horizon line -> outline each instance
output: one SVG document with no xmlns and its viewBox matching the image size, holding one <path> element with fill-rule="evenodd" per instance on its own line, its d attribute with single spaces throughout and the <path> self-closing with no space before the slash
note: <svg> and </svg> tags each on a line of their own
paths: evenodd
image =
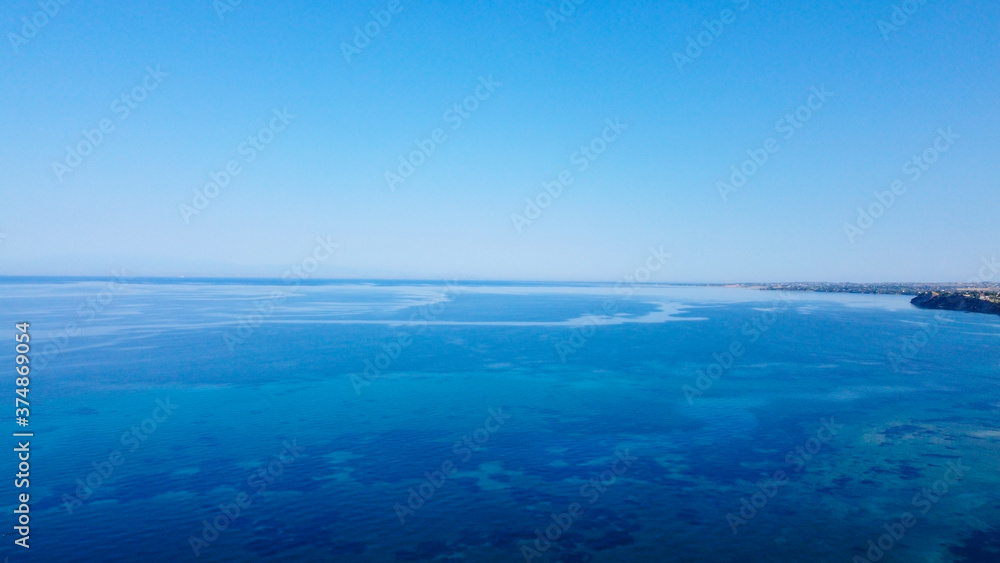
<svg viewBox="0 0 1000 563">
<path fill-rule="evenodd" d="M 652 281 L 564 280 L 495 279 L 421 278 L 340 278 L 319 277 L 315 278 L 295 278 L 298 284 L 312 284 L 362 282 L 382 282 L 436 284 L 440 283 L 511 284 L 551 284 L 558 285 L 601 284 L 608 285 L 617 284 L 633 286 L 680 286 L 737 287 L 763 285 L 808 284 L 830 284 L 886 286 L 891 285 L 952 285 L 983 286 L 1000 285 L 987 281 L 890 281 L 886 282 L 866 281 L 792 281 L 710 282 Z M 289 283 L 284 277 L 259 276 L 146 276 L 142 275 L 132 276 L 84 275 L 20 274 L 14 275 L 0 274 L 0 281 L 59 280 L 74 281 L 119 281 L 123 283 L 138 282 L 172 282 L 185 281 L 194 283 L 272 281 Z"/>
</svg>

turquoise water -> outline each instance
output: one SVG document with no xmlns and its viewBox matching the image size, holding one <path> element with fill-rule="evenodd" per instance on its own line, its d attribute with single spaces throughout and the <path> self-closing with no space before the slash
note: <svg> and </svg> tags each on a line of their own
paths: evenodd
<svg viewBox="0 0 1000 563">
<path fill-rule="evenodd" d="M 15 453 L 0 460 L 10 479 L 3 502 L 12 530 L 17 492 L 30 492 L 30 550 L 13 545 L 18 533 L 6 536 L 3 554 L 13 561 L 176 561 L 197 559 L 209 561 L 867 561 L 1000 561 L 1000 317 L 913 309 L 905 297 L 774 293 L 730 288 L 654 287 L 627 292 L 603 285 L 388 283 L 319 283 L 294 287 L 268 283 L 173 283 L 6 279 L 0 283 L 1 363 L 12 366 L 7 386 L 13 404 L 15 322 L 31 322 L 30 426 L 9 431 L 32 430 L 30 489 L 14 489 Z"/>
</svg>

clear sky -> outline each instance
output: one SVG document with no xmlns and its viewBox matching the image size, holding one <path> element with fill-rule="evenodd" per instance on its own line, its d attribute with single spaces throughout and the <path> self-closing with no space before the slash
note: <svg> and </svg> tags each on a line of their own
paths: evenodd
<svg viewBox="0 0 1000 563">
<path fill-rule="evenodd" d="M 615 1 L 553 1 L 320 2 L 244 0 L 235 7 L 212 1 L 137 3 L 46 2 L 10 0 L 0 16 L 0 125 L 0 274 L 105 275 L 122 268 L 135 275 L 277 275 L 314 254 L 319 236 L 341 245 L 314 276 L 442 279 L 619 280 L 649 260 L 651 247 L 672 254 L 653 281 L 966 281 L 1000 251 L 998 158 L 1000 154 L 1000 4 L 993 2 L 875 0 L 871 2 Z M 227 185 L 199 200 L 214 176 Z M 548 205 L 535 215 L 525 198 Z M 859 219 L 859 207 L 880 216 Z"/>
</svg>

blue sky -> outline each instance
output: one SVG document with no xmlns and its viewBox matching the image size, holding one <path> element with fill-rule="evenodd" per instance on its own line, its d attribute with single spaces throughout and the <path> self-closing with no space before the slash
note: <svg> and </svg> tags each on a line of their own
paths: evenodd
<svg viewBox="0 0 1000 563">
<path fill-rule="evenodd" d="M 999 252 L 997 157 L 1000 153 L 999 6 L 994 3 L 872 2 L 609 2 L 585 0 L 557 18 L 558 2 L 299 2 L 267 3 L 247 0 L 224 12 L 210 0 L 162 5 L 53 3 L 44 18 L 38 2 L 15 0 L 0 18 L 0 108 L 4 133 L 0 138 L 0 274 L 105 275 L 123 268 L 136 275 L 276 276 L 313 253 L 320 236 L 340 245 L 314 276 L 445 279 L 620 280 L 661 247 L 672 255 L 652 281 L 965 281 Z M 400 173 L 400 158 L 419 163 L 400 183 L 385 176 Z M 734 166 L 752 172 L 738 189 L 729 190 Z M 228 185 L 199 201 L 213 175 Z M 536 216 L 525 199 L 547 204 Z M 879 217 L 859 218 L 859 207 Z"/>
</svg>

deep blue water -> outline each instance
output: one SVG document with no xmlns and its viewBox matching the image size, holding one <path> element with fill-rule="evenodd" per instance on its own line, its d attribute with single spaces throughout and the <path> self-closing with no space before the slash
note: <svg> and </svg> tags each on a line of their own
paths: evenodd
<svg viewBox="0 0 1000 563">
<path fill-rule="evenodd" d="M 901 296 L 790 294 L 725 288 L 657 287 L 625 294 L 608 285 L 388 283 L 314 283 L 293 288 L 266 281 L 251 283 L 0 279 L 0 363 L 8 366 L 9 430 L 31 430 L 30 488 L 15 489 L 15 437 L 0 466 L 6 474 L 4 555 L 12 561 L 184 561 L 256 561 L 559 561 L 844 561 L 878 555 L 882 561 L 1000 561 L 1000 317 L 919 310 Z M 26 429 L 14 425 L 15 322 L 31 322 L 30 424 Z M 15 499 L 19 492 L 30 492 L 30 550 L 15 546 Z"/>
</svg>

